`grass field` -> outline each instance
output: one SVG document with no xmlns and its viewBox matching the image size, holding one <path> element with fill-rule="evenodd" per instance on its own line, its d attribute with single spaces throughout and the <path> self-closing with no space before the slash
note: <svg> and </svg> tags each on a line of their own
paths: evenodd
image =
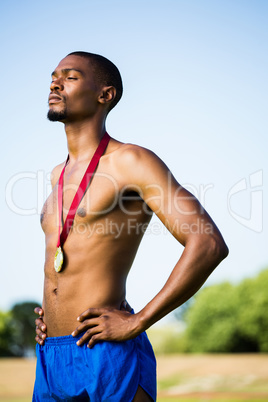
<svg viewBox="0 0 268 402">
<path fill-rule="evenodd" d="M 209 402 L 213 401 L 226 402 L 235 402 L 244 401 L 259 402 L 268 401 L 268 355 L 261 355 L 254 354 L 250 355 L 173 355 L 157 356 L 158 366 L 158 402 Z M 0 359 L 0 401 L 11 402 L 27 402 L 31 401 L 31 394 L 34 380 L 35 368 L 35 360 L 19 359 Z"/>
</svg>

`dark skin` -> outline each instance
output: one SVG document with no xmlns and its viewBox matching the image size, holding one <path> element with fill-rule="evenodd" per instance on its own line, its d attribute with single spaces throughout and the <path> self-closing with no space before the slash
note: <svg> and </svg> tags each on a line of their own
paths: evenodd
<svg viewBox="0 0 268 402">
<path fill-rule="evenodd" d="M 44 341 L 47 336 L 46 331 L 47 330 L 46 325 L 43 321 L 44 312 L 42 308 L 38 307 L 37 306 L 34 310 L 35 313 L 39 315 L 39 316 L 40 317 L 35 320 L 36 328 L 36 335 L 35 339 L 40 345 L 44 345 Z M 126 300 L 124 301 L 123 301 L 120 307 L 120 310 L 125 311 L 130 313 L 132 310 L 131 306 L 130 306 Z M 78 331 L 77 334 L 79 333 Z"/>
<path fill-rule="evenodd" d="M 40 318 L 36 319 L 36 341 L 42 345 L 47 336 L 77 335 L 87 331 L 76 344 L 81 345 L 86 342 L 91 348 L 99 341 L 123 341 L 134 338 L 191 297 L 203 284 L 215 268 L 228 255 L 228 249 L 216 225 L 194 196 L 179 184 L 162 161 L 150 151 L 135 145 L 122 143 L 111 138 L 105 153 L 100 160 L 96 174 L 80 205 L 75 218 L 73 228 L 64 245 L 65 265 L 62 272 L 55 273 L 53 265 L 58 233 L 57 198 L 57 182 L 64 164 L 56 166 L 52 173 L 52 192 L 44 205 L 42 226 L 46 237 L 46 247 L 44 295 L 42 308 L 34 309 Z M 61 112 L 66 111 L 64 122 L 70 159 L 65 171 L 64 180 L 63 219 L 65 219 L 72 200 L 85 170 L 100 140 L 105 132 L 105 121 L 116 92 L 114 87 L 104 87 L 95 83 L 93 71 L 86 60 L 78 56 L 68 56 L 62 60 L 53 73 L 49 106 L 52 111 Z M 149 223 L 153 211 L 184 248 L 183 252 L 166 283 L 158 294 L 139 312 L 131 314 L 128 306 L 124 305 L 126 279 L 143 235 L 141 228 Z M 148 397 L 140 387 L 134 401 L 149 401 Z M 202 222 L 208 230 L 198 232 L 190 229 Z"/>
</svg>

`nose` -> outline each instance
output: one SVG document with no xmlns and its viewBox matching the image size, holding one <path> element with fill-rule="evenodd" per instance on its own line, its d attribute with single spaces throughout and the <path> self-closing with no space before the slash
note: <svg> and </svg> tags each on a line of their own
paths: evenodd
<svg viewBox="0 0 268 402">
<path fill-rule="evenodd" d="M 62 82 L 60 78 L 56 78 L 58 79 L 54 79 L 51 83 L 50 88 L 51 91 L 56 90 L 61 90 L 59 91 L 63 90 L 63 86 Z"/>
</svg>

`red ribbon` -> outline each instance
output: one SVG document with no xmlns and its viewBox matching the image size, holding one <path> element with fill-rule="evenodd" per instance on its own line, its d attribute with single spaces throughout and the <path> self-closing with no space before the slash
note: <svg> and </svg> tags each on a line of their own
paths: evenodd
<svg viewBox="0 0 268 402">
<path fill-rule="evenodd" d="M 58 184 L 58 199 L 59 221 L 59 231 L 57 247 L 61 246 L 62 247 L 66 240 L 73 223 L 74 218 L 78 207 L 87 189 L 91 179 L 96 169 L 98 164 L 101 157 L 104 153 L 107 146 L 109 142 L 110 138 L 109 134 L 106 132 L 102 138 L 100 143 L 94 154 L 82 179 L 71 205 L 63 227 L 62 232 L 60 232 L 61 226 L 62 213 L 63 203 L 63 179 L 65 168 L 69 160 L 69 154 L 66 160 L 65 164 L 60 176 Z"/>
</svg>

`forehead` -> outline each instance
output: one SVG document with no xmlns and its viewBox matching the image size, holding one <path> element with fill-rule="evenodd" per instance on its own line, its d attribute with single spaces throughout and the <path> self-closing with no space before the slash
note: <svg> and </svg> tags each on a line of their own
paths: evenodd
<svg viewBox="0 0 268 402">
<path fill-rule="evenodd" d="M 81 72 L 83 76 L 92 76 L 93 74 L 93 70 L 89 60 L 83 57 L 72 55 L 66 57 L 60 61 L 54 72 L 59 72 L 62 70 L 77 70 Z"/>
</svg>

